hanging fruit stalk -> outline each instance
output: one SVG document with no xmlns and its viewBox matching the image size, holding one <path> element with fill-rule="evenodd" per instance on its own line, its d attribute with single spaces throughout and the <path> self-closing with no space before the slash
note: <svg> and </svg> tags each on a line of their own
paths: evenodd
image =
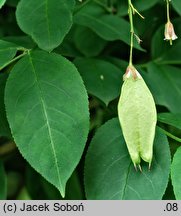
<svg viewBox="0 0 181 216">
<path fill-rule="evenodd" d="M 172 45 L 172 40 L 176 40 L 178 38 L 176 34 L 175 35 L 174 27 L 170 20 L 170 7 L 169 9 L 170 5 L 170 1 L 172 0 L 166 0 L 167 8 L 167 23 L 165 25 L 165 33 L 164 31 L 165 36 L 164 40 L 170 41 L 170 45 Z"/>
</svg>

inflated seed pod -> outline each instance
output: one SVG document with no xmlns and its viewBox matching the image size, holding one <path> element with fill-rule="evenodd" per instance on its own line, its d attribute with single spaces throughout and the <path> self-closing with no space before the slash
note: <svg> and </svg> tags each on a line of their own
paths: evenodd
<svg viewBox="0 0 181 216">
<path fill-rule="evenodd" d="M 155 134 L 155 130 L 157 118 L 155 103 L 151 93 L 143 79 L 137 70 L 132 66 L 128 66 L 128 67 L 124 76 L 124 82 L 122 87 L 121 94 L 118 105 L 118 114 L 120 123 L 130 156 L 136 168 L 136 165 L 140 166 L 141 159 L 149 163 L 149 168 L 152 160 L 153 152 L 153 143 Z"/>
</svg>

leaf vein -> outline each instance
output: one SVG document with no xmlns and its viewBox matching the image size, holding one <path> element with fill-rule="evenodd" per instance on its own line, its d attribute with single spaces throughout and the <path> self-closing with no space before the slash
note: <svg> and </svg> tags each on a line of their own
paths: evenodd
<svg viewBox="0 0 181 216">
<path fill-rule="evenodd" d="M 59 88 L 53 84 L 51 83 L 45 82 L 47 81 L 42 81 L 42 83 L 44 83 L 55 88 L 61 92 L 65 94 L 64 95 L 68 96 L 71 100 L 72 98 L 64 89 L 60 88 Z"/>
<path fill-rule="evenodd" d="M 72 123 L 73 121 L 76 125 L 77 123 L 73 118 L 73 117 L 62 111 L 58 110 L 57 109 L 52 107 L 50 107 L 46 108 L 52 111 L 56 112 L 61 115 L 63 115 L 67 117 L 71 120 L 72 120 Z"/>
<path fill-rule="evenodd" d="M 42 107 L 44 118 L 45 116 L 46 126 L 47 124 L 48 133 L 50 141 L 52 151 L 57 173 L 59 185 L 59 189 L 62 189 L 62 186 L 60 177 L 60 173 L 58 165 L 58 162 L 55 149 L 55 145 L 54 143 L 52 134 L 49 120 L 47 110 L 46 104 L 45 104 L 43 92 L 41 88 L 40 84 L 38 80 L 38 75 L 37 77 L 36 71 L 34 67 L 32 59 L 30 53 L 29 54 L 29 58 L 32 69 L 32 71 L 34 74 L 37 85 L 39 89 L 39 94 Z"/>
</svg>

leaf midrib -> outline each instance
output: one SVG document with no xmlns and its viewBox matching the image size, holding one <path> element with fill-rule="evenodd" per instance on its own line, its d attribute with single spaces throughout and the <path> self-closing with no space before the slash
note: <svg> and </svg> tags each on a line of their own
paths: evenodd
<svg viewBox="0 0 181 216">
<path fill-rule="evenodd" d="M 126 189 L 127 185 L 130 172 L 132 162 L 131 161 L 128 167 L 128 169 L 125 180 L 125 184 L 123 188 L 123 192 L 121 196 L 121 200 L 125 199 L 124 198 L 126 193 Z"/>
<path fill-rule="evenodd" d="M 46 105 L 44 101 L 44 99 L 43 92 L 39 83 L 35 68 L 33 64 L 33 61 L 30 53 L 28 54 L 29 58 L 32 69 L 32 71 L 35 77 L 35 80 L 37 84 L 39 91 L 39 95 L 42 107 L 44 118 L 45 116 L 46 124 L 48 129 L 48 133 L 49 137 L 52 150 L 54 157 L 55 164 L 58 178 L 59 186 L 60 190 L 63 190 L 62 183 L 61 185 L 60 172 L 58 166 L 58 162 L 55 150 L 55 145 L 54 143 L 52 134 L 50 125 L 47 112 L 46 109 Z"/>
</svg>

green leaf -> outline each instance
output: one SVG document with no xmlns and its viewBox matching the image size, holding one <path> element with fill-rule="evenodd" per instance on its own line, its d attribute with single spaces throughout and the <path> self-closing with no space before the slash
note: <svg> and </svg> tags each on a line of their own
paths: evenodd
<svg viewBox="0 0 181 216">
<path fill-rule="evenodd" d="M 117 118 L 109 121 L 98 130 L 91 143 L 86 157 L 85 170 L 85 186 L 87 198 L 99 200 L 100 199 L 117 200 L 137 200 L 154 199 L 156 200 L 161 199 L 167 186 L 170 168 L 170 152 L 168 142 L 166 136 L 157 128 L 154 144 L 154 153 L 152 166 L 150 172 L 144 162 L 142 172 L 136 172 L 132 164 L 120 127 L 118 119 Z"/>
<path fill-rule="evenodd" d="M 7 193 L 6 185 L 7 183 L 6 181 L 6 177 L 3 165 L 1 161 L 0 162 L 0 200 L 2 200 L 6 199 Z"/>
<path fill-rule="evenodd" d="M 100 7 L 95 4 L 87 4 L 80 10 L 75 14 L 74 18 L 74 22 L 80 25 L 86 26 L 87 27 L 91 29 L 97 34 L 104 39 L 108 41 L 120 40 L 124 42 L 129 45 L 130 43 L 130 27 L 129 22 L 128 22 L 116 15 L 108 14 L 105 13 L 104 9 Z M 143 50 L 138 44 L 135 39 L 135 44 L 134 42 L 135 48 L 136 48 L 143 51 Z"/>
<path fill-rule="evenodd" d="M 171 175 L 172 183 L 174 191 L 175 196 L 177 200 L 180 200 L 181 198 L 181 147 L 179 147 L 176 152 L 173 158 L 171 169 Z"/>
<path fill-rule="evenodd" d="M 148 66 L 148 72 L 144 77 L 146 80 L 150 88 L 156 102 L 156 104 L 162 105 L 167 107 L 170 111 L 174 113 L 178 113 L 180 112 L 181 102 L 181 93 L 180 84 L 181 82 L 180 69 L 172 66 L 166 65 L 157 65 L 151 62 Z"/>
<path fill-rule="evenodd" d="M 171 200 L 175 200 L 176 199 L 173 191 L 173 187 L 171 182 L 171 178 L 170 177 L 167 188 L 163 197 L 162 200 L 168 200 L 166 201 Z"/>
<path fill-rule="evenodd" d="M 34 200 L 42 200 L 42 199 L 46 200 L 51 199 L 55 199 L 59 200 L 62 199 L 62 198 L 58 190 L 53 185 L 48 182 L 38 173 L 30 166 L 28 165 L 26 168 L 26 187 L 33 201 Z M 51 195 L 51 197 L 47 195 L 44 184 L 47 184 L 48 190 L 48 191 Z M 33 183 L 36 182 L 36 184 Z"/>
<path fill-rule="evenodd" d="M 87 57 L 93 57 L 98 55 L 104 48 L 107 43 L 106 41 L 101 38 L 91 30 L 89 28 L 82 26 L 77 26 L 75 33 L 74 39 L 75 43 L 76 46 L 78 50 Z"/>
<path fill-rule="evenodd" d="M 133 4 L 136 9 L 140 12 L 148 9 L 154 6 L 159 0 L 145 0 L 143 4 L 142 0 L 136 0 L 138 1 L 133 1 Z M 120 0 L 122 1 L 118 1 L 118 14 L 122 16 L 127 15 L 128 11 L 128 4 L 127 0 Z"/>
<path fill-rule="evenodd" d="M 6 36 L 8 37 L 4 37 L 3 40 L 5 40 L 5 41 L 13 43 L 17 45 L 22 46 L 28 49 L 31 49 L 36 47 L 36 45 L 33 40 L 32 40 L 30 36 Z"/>
<path fill-rule="evenodd" d="M 0 0 L 0 10 L 4 4 L 5 4 L 6 0 Z"/>
<path fill-rule="evenodd" d="M 83 191 L 83 187 L 82 189 L 81 184 L 79 177 L 79 172 L 76 171 L 78 170 L 75 170 L 67 183 L 66 194 L 66 195 L 65 199 L 68 200 L 81 200 L 85 199 Z"/>
<path fill-rule="evenodd" d="M 177 114 L 171 113 L 159 113 L 158 116 L 158 121 L 162 122 L 163 123 L 168 124 L 175 127 L 179 129 L 181 129 L 181 113 L 175 113 Z"/>
<path fill-rule="evenodd" d="M 176 11 L 177 11 L 178 14 L 181 15 L 181 1 L 179 0 L 172 0 L 171 3 Z"/>
<path fill-rule="evenodd" d="M 69 61 L 57 54 L 51 54 L 41 51 L 31 52 L 17 63 L 11 72 L 6 85 L 5 96 L 5 102 L 9 124 L 16 143 L 21 153 L 30 164 L 37 171 L 48 181 L 58 188 L 62 195 L 65 196 L 65 185 L 79 161 L 81 157 L 85 144 L 89 127 L 88 102 L 87 95 L 82 81 L 75 67 Z"/>
<path fill-rule="evenodd" d="M 66 197 L 65 195 L 64 200 L 80 200 L 84 199 L 80 186 L 80 183 L 78 179 L 78 174 L 77 176 L 76 170 L 75 170 L 72 175 L 69 179 L 67 183 L 66 190 Z M 63 199 L 58 192 L 59 191 L 55 189 L 57 188 L 52 187 L 52 185 L 48 183 L 48 182 L 43 179 L 41 179 L 42 183 L 42 185 L 46 194 L 48 200 L 53 200 L 57 199 L 58 200 L 63 200 Z"/>
<path fill-rule="evenodd" d="M 163 54 L 163 53 L 168 51 L 171 47 L 169 43 L 170 42 L 164 41 L 164 29 L 165 25 L 164 25 L 160 27 L 153 36 L 152 38 L 151 45 L 151 50 L 152 58 L 155 59 L 160 59 L 160 58 Z M 174 45 L 175 43 L 173 42 L 173 46 L 176 46 Z"/>
<path fill-rule="evenodd" d="M 7 78 L 7 75 L 5 74 L 0 74 L 0 136 L 5 136 L 10 138 L 11 137 L 11 133 L 9 127 L 6 116 L 4 101 L 4 91 Z"/>
<path fill-rule="evenodd" d="M 16 53 L 18 48 L 19 48 L 21 47 L 17 45 L 6 41 L 0 40 L 0 69 L 2 68 L 15 57 Z"/>
<path fill-rule="evenodd" d="M 72 22 L 72 11 L 74 4 L 74 0 L 37 0 L 39 1 L 29 0 L 27 3 L 27 0 L 21 0 L 17 8 L 16 15 L 18 23 L 20 27 L 23 31 L 31 36 L 41 49 L 43 49 L 47 51 L 51 51 L 59 45 L 63 40 L 65 36 L 71 28 Z"/>
<path fill-rule="evenodd" d="M 181 41 L 173 41 L 173 46 L 169 47 L 162 56 L 156 60 L 159 65 L 159 63 L 162 64 L 181 64 L 181 57 L 180 59 L 181 53 Z"/>
<path fill-rule="evenodd" d="M 9 6 L 14 7 L 16 7 L 18 3 L 20 0 L 6 0 L 6 4 Z"/>
<path fill-rule="evenodd" d="M 163 4 L 158 4 L 155 6 L 141 13 L 145 18 L 146 19 L 141 19 L 140 16 L 136 15 L 134 17 L 134 28 L 136 28 L 138 32 L 139 37 L 142 39 L 142 45 L 145 49 L 149 50 L 149 54 L 150 52 L 150 47 L 153 36 L 161 24 L 162 26 L 165 21 L 165 10 L 163 10 L 164 5 L 162 5 L 166 2 L 163 2 Z M 162 43 L 164 43 L 163 38 L 163 31 L 161 34 L 162 39 Z M 146 59 L 147 58 L 143 59 L 142 60 L 143 63 Z M 145 6 L 148 4 L 141 4 Z M 135 3 L 138 1 L 134 1 Z M 150 3 L 153 1 L 149 1 Z M 150 59 L 150 54 L 149 57 Z M 153 15 L 154 13 L 154 17 Z M 145 55 L 144 57 L 146 57 Z"/>
<path fill-rule="evenodd" d="M 73 39 L 75 35 L 75 31 L 76 29 L 74 25 L 73 25 L 71 29 L 67 35 L 65 37 L 63 41 L 60 46 L 59 46 L 53 51 L 60 54 L 64 56 L 71 57 L 83 56 L 82 55 L 81 53 L 76 47 Z"/>
<path fill-rule="evenodd" d="M 87 89 L 89 93 L 97 97 L 101 100 L 107 105 L 112 100 L 119 96 L 122 79 L 122 75 L 123 75 L 119 69 L 120 68 L 118 68 L 112 64 L 106 61 L 97 59 L 89 58 L 77 58 L 74 62 L 80 73 L 83 79 Z"/>
<path fill-rule="evenodd" d="M 106 60 L 113 64 L 117 67 L 121 69 L 119 70 L 121 70 L 123 74 L 125 73 L 129 63 L 124 60 L 117 58 L 109 56 L 104 59 Z"/>
<path fill-rule="evenodd" d="M 180 58 L 181 54 L 181 42 L 178 37 L 178 39 L 173 41 L 173 45 L 171 47 L 169 41 L 164 41 L 164 31 L 165 25 L 160 27 L 153 37 L 151 45 L 151 50 L 152 58 L 155 59 L 156 62 L 160 64 L 180 64 L 181 62 Z M 181 28 L 180 21 L 181 23 L 181 18 L 178 18 L 172 21 L 174 26 L 175 32 L 178 36 L 181 35 Z"/>
<path fill-rule="evenodd" d="M 44 199 L 45 200 L 61 200 L 63 199 L 60 194 L 58 190 L 51 184 L 44 179 L 40 174 L 35 171 L 32 167 L 28 166 L 27 165 L 26 174 L 26 185 L 28 192 L 33 200 L 35 199 L 38 200 Z M 69 200 L 74 200 L 74 199 L 78 200 L 82 200 L 83 198 L 82 192 L 80 188 L 80 184 L 76 170 L 75 170 L 69 179 L 67 183 L 66 190 L 66 195 L 64 199 Z M 36 184 L 33 183 L 36 181 Z"/>
</svg>

